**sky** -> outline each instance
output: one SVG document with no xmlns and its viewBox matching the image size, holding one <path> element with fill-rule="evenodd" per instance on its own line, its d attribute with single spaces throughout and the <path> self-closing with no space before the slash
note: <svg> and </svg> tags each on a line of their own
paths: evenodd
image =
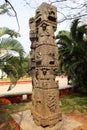
<svg viewBox="0 0 87 130">
<path fill-rule="evenodd" d="M 26 53 L 28 54 L 30 50 L 30 47 L 31 43 L 29 37 L 29 21 L 30 17 L 36 16 L 35 15 L 35 11 L 39 5 L 43 2 L 47 2 L 48 0 L 28 0 L 28 2 L 30 1 L 31 3 L 31 5 L 30 6 L 26 4 L 26 1 L 25 3 L 26 0 L 9 0 L 10 2 L 13 6 L 17 13 L 18 18 L 20 27 L 20 31 L 19 32 L 21 36 L 21 37 L 16 39 L 19 41 L 20 41 L 20 42 L 23 46 Z M 7 27 L 16 31 L 18 31 L 18 27 L 17 22 L 15 17 L 10 17 L 6 14 L 2 15 L 0 15 L 0 27 Z M 68 24 L 69 23 L 65 21 L 63 24 L 59 25 L 58 26 L 57 31 L 67 29 L 69 28 Z M 0 5 L 4 3 L 4 0 L 0 0 Z M 59 15 L 58 18 L 60 17 Z M 65 13 L 67 13 L 66 11 Z"/>
</svg>

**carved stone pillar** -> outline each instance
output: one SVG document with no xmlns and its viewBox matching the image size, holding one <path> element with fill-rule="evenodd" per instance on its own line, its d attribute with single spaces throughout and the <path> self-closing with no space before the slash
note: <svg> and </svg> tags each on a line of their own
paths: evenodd
<svg viewBox="0 0 87 130">
<path fill-rule="evenodd" d="M 36 13 L 35 17 L 29 19 L 31 20 L 29 21 L 30 27 L 30 39 L 32 43 L 31 44 L 31 50 L 30 54 L 31 60 L 31 64 L 32 82 L 33 87 L 32 98 L 32 109 L 31 114 L 32 112 L 33 119 L 37 125 L 39 125 L 43 127 L 49 126 L 53 126 L 57 124 L 61 119 L 61 115 L 59 107 L 59 95 L 58 84 L 55 80 L 55 74 L 58 68 L 58 48 L 56 42 L 55 44 L 55 39 L 54 32 L 56 31 L 57 25 L 57 11 L 56 7 L 50 5 L 46 3 L 42 3 L 38 8 L 36 11 Z"/>
</svg>

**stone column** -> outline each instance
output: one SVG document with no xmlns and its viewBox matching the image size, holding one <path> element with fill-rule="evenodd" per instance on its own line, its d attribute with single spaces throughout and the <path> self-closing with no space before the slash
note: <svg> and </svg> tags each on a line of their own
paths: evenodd
<svg viewBox="0 0 87 130">
<path fill-rule="evenodd" d="M 57 25 L 57 11 L 56 7 L 50 5 L 46 3 L 42 3 L 38 8 L 36 11 L 35 17 L 30 18 L 29 24 L 30 26 L 30 39 L 32 43 L 31 44 L 31 50 L 30 55 L 31 61 L 30 65 L 31 69 L 32 79 L 33 90 L 32 95 L 32 108 L 31 112 L 33 117 L 34 122 L 38 125 L 43 127 L 52 126 L 56 125 L 61 119 L 61 113 L 59 107 L 59 95 L 58 84 L 55 80 L 55 74 L 58 68 L 58 48 L 56 42 L 55 44 L 55 39 L 54 32 L 56 31 Z"/>
</svg>

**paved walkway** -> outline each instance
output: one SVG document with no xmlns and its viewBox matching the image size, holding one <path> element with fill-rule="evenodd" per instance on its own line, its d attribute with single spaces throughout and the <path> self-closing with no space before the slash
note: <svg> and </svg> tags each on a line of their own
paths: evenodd
<svg viewBox="0 0 87 130">
<path fill-rule="evenodd" d="M 28 94 L 32 93 L 32 86 L 31 82 L 27 82 L 23 84 L 17 84 L 12 90 L 8 91 L 7 91 L 9 87 L 9 85 L 0 85 L 0 97 L 11 95 L 15 95 L 19 94 L 17 95 L 24 94 Z M 64 89 L 72 86 L 68 85 L 67 84 L 67 77 L 56 77 L 55 81 L 56 79 L 59 83 L 59 89 Z"/>
</svg>

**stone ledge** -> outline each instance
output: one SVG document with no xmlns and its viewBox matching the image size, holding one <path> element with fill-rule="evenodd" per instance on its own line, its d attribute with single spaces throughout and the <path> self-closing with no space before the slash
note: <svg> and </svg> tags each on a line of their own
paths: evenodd
<svg viewBox="0 0 87 130">
<path fill-rule="evenodd" d="M 26 111 L 15 113 L 17 114 L 11 114 L 11 116 L 20 127 L 22 130 L 82 130 L 82 125 L 78 122 L 74 120 L 68 118 L 67 116 L 63 115 L 63 120 L 53 127 L 48 127 L 44 128 L 40 126 L 37 126 L 34 122 L 32 118 L 30 110 L 26 110 Z"/>
</svg>

